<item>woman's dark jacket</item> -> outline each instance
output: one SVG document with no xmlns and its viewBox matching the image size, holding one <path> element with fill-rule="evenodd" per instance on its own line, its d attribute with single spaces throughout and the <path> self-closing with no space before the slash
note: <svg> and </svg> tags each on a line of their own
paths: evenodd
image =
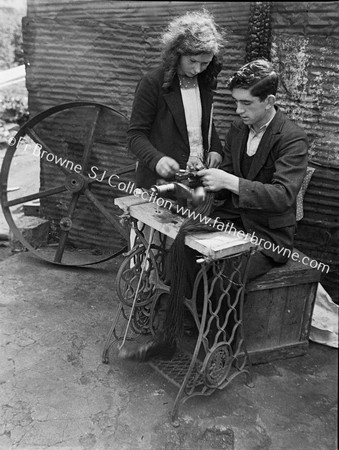
<svg viewBox="0 0 339 450">
<path fill-rule="evenodd" d="M 162 87 L 164 76 L 164 68 L 158 68 L 146 74 L 137 85 L 133 105 L 128 132 L 128 148 L 138 159 L 136 174 L 136 183 L 138 187 L 150 188 L 156 181 L 159 176 L 155 173 L 155 168 L 159 160 L 164 156 L 168 156 L 176 160 L 179 164 L 181 169 L 185 169 L 189 156 L 190 150 L 184 108 L 181 95 L 179 81 L 176 74 L 170 88 L 166 90 Z M 204 84 L 202 80 L 198 75 L 202 109 L 202 133 L 205 156 L 209 150 L 223 154 L 222 146 L 212 120 L 211 132 L 209 133 L 213 100 L 213 90 Z"/>
</svg>

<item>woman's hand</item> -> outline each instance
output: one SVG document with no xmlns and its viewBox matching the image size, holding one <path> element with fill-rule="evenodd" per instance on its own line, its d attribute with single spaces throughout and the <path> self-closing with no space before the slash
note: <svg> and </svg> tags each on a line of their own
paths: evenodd
<svg viewBox="0 0 339 450">
<path fill-rule="evenodd" d="M 202 169 L 205 167 L 203 163 L 200 158 L 196 157 L 190 157 L 187 163 L 186 168 L 187 171 L 197 171 Z"/>
<path fill-rule="evenodd" d="M 160 159 L 157 164 L 155 168 L 156 171 L 158 175 L 162 178 L 168 178 L 172 176 L 177 172 L 179 171 L 180 167 L 176 160 L 170 157 L 165 156 Z"/>
<path fill-rule="evenodd" d="M 207 158 L 207 167 L 210 168 L 218 168 L 222 161 L 222 155 L 216 152 L 209 152 Z"/>
</svg>

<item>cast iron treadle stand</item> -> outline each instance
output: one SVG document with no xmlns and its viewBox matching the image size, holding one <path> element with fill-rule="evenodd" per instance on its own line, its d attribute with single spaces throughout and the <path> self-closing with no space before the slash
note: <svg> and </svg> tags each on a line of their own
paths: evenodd
<svg viewBox="0 0 339 450">
<path fill-rule="evenodd" d="M 184 301 L 194 320 L 198 333 L 192 354 L 185 350 L 183 342 L 172 360 L 153 359 L 148 363 L 179 389 L 170 415 L 173 425 L 178 425 L 178 413 L 180 405 L 193 396 L 202 395 L 209 396 L 217 389 L 223 389 L 237 376 L 244 373 L 246 377 L 246 385 L 252 386 L 252 368 L 246 348 L 242 324 L 244 293 L 249 256 L 254 251 L 251 247 L 249 250 L 236 253 L 229 257 L 213 260 L 203 257 L 199 261 L 201 265 L 194 284 L 192 298 Z M 135 245 L 127 254 L 117 274 L 117 292 L 119 299 L 119 307 L 106 341 L 103 353 L 103 362 L 108 363 L 110 348 L 115 341 L 122 342 L 121 347 L 127 339 L 144 343 L 155 334 L 154 314 L 159 297 L 164 293 L 169 292 L 169 286 L 165 285 L 161 279 L 164 257 L 166 253 L 166 236 L 157 232 L 151 231 L 151 241 L 148 242 L 143 230 L 138 230 L 135 219 L 131 221 L 136 233 Z M 201 306 L 198 305 L 198 290 L 203 293 L 203 301 Z M 226 279 L 225 268 L 230 275 Z"/>
</svg>

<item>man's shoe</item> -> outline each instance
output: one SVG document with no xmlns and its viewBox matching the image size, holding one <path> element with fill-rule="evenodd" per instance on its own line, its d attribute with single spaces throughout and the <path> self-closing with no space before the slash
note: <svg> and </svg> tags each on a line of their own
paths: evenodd
<svg viewBox="0 0 339 450">
<path fill-rule="evenodd" d="M 120 350 L 118 356 L 119 358 L 141 362 L 147 362 L 150 358 L 157 357 L 168 360 L 172 359 L 175 353 L 176 349 L 176 344 L 165 341 L 161 341 L 153 340 L 145 344 L 142 344 L 136 347 L 128 348 L 125 346 Z"/>
</svg>

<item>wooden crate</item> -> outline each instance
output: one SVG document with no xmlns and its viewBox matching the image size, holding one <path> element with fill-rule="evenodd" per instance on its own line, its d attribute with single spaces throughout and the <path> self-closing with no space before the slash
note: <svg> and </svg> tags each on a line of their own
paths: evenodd
<svg viewBox="0 0 339 450">
<path fill-rule="evenodd" d="M 302 355 L 307 352 L 311 322 L 317 286 L 320 279 L 321 272 L 310 267 L 300 262 L 296 262 L 291 259 L 285 265 L 273 269 L 263 276 L 258 278 L 247 285 L 244 309 L 244 330 L 247 347 L 252 363 L 255 364 Z M 304 255 L 298 251 L 302 259 Z"/>
</svg>

